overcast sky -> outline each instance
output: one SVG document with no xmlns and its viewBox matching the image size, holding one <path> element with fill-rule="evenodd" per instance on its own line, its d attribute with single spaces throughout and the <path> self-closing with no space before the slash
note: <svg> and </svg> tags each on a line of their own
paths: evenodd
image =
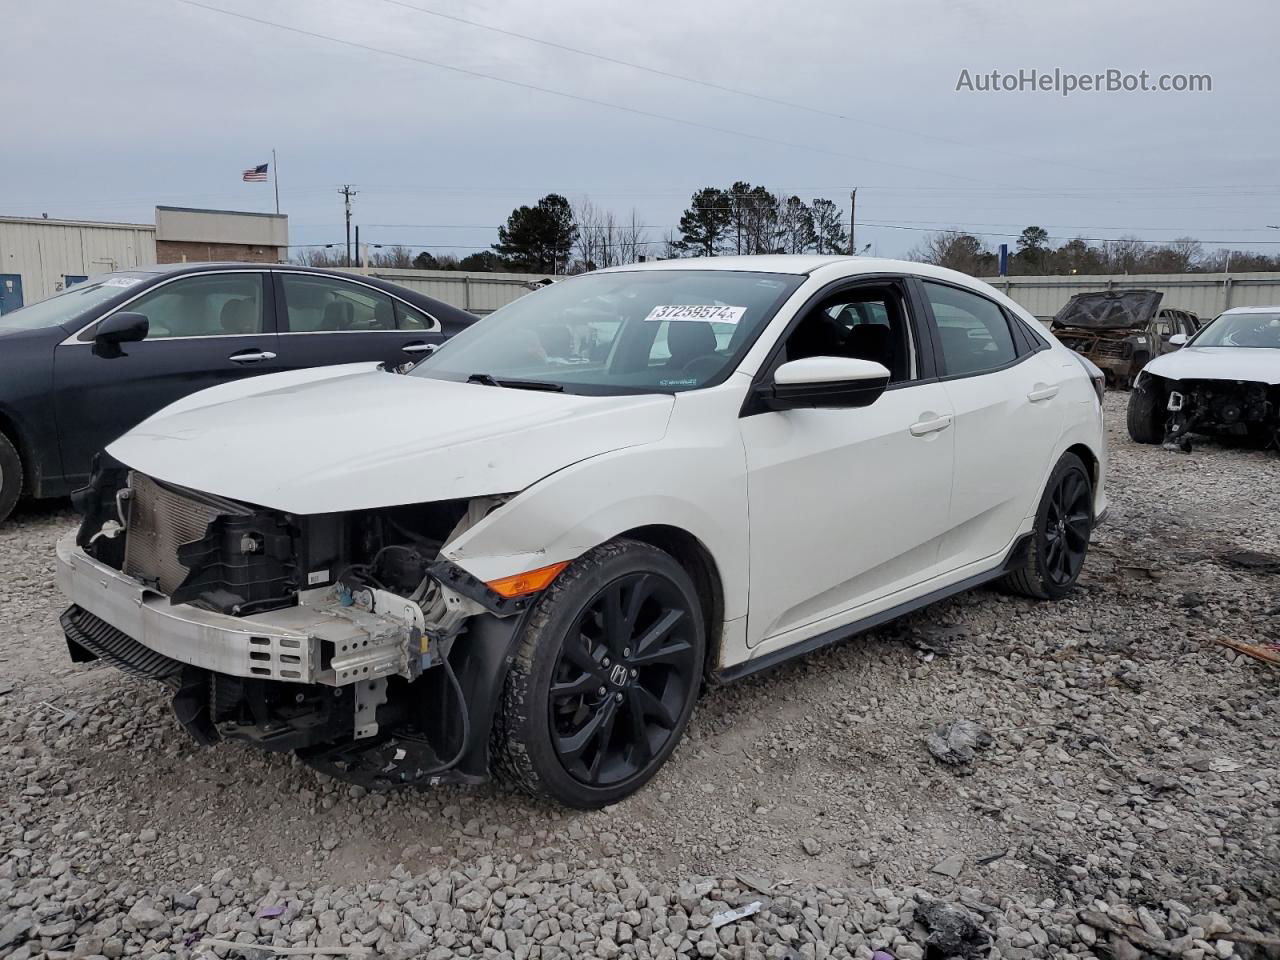
<svg viewBox="0 0 1280 960">
<path fill-rule="evenodd" d="M 1276 122 L 1280 3 L 1250 0 L 1214 7 L 1182 0 L 1043 2 L 799 0 L 784 4 L 696 0 L 611 4 L 581 0 L 256 0 L 198 0 L 239 18 L 172 0 L 0 0 L 0 130 L 0 214 L 152 222 L 154 204 L 273 210 L 271 185 L 241 183 L 241 171 L 278 153 L 281 209 L 290 216 L 292 244 L 338 242 L 343 236 L 340 184 L 354 184 L 362 239 L 464 253 L 489 246 L 512 207 L 553 191 L 640 216 L 655 241 L 673 227 L 694 189 L 741 180 L 847 205 L 850 187 L 858 187 L 858 241 L 884 257 L 905 254 L 929 228 L 955 226 L 997 235 L 1040 223 L 1054 236 L 1170 238 L 1185 234 L 1276 251 L 1280 220 L 1280 126 Z M 1211 74 L 1212 93 L 956 92 L 960 74 L 1021 69 Z M 778 104 L 648 72 L 409 9 L 409 5 L 792 104 Z M 590 103 L 457 71 L 471 71 L 599 101 Z M 324 36 L 309 36 L 246 20 L 245 15 Z"/>
</svg>

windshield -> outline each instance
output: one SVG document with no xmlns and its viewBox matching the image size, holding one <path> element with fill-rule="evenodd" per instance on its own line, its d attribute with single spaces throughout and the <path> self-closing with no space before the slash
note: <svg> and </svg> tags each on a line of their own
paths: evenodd
<svg viewBox="0 0 1280 960">
<path fill-rule="evenodd" d="M 558 389 L 573 393 L 602 394 L 685 391 L 718 382 L 727 375 L 787 297 L 802 283 L 803 276 L 717 270 L 643 270 L 592 274 L 558 282 L 510 303 L 458 335 L 412 370 L 411 375 L 505 386 Z"/>
<path fill-rule="evenodd" d="M 0 316 L 0 332 L 15 330 L 33 330 L 66 324 L 144 280 L 147 276 L 118 273 L 98 277 L 79 283 L 52 297 Z"/>
<path fill-rule="evenodd" d="M 1202 330 L 1191 342 L 1198 347 L 1247 347 L 1280 348 L 1280 311 L 1273 313 L 1245 313 L 1221 315 Z"/>
</svg>

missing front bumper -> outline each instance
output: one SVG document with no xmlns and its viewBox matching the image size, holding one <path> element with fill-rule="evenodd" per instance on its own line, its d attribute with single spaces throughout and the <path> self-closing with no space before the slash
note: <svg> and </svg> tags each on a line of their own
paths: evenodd
<svg viewBox="0 0 1280 960">
<path fill-rule="evenodd" d="M 88 556 L 69 535 L 57 544 L 58 585 L 68 600 L 141 648 L 175 662 L 234 677 L 273 680 L 289 683 L 343 686 L 395 675 L 414 677 L 413 659 L 420 655 L 412 630 L 401 622 L 337 603 L 294 607 L 239 618 L 182 604 L 171 604 L 167 598 L 117 570 Z"/>
</svg>

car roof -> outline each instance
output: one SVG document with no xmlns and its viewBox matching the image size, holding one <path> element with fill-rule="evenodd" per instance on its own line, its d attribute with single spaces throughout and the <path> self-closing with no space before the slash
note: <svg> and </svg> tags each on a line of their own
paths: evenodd
<svg viewBox="0 0 1280 960">
<path fill-rule="evenodd" d="M 678 258 L 610 267 L 596 272 L 618 272 L 664 270 L 715 270 L 810 275 L 819 272 L 852 276 L 867 274 L 904 273 L 949 280 L 970 285 L 983 282 L 960 272 L 917 261 L 844 255 L 770 254 L 763 255 Z"/>
<path fill-rule="evenodd" d="M 1223 314 L 1269 313 L 1280 312 L 1280 305 L 1275 306 L 1244 306 L 1231 308 L 1223 312 Z"/>
<path fill-rule="evenodd" d="M 821 267 L 845 261 L 855 261 L 860 259 L 846 256 L 780 255 L 723 256 L 668 259 L 609 267 L 597 272 L 623 272 L 657 270 L 714 270 L 760 272 L 805 275 Z"/>
</svg>

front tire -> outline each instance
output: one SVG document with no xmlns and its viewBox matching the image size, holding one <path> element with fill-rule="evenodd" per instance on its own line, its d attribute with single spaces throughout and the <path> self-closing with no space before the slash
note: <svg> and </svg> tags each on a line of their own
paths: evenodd
<svg viewBox="0 0 1280 960">
<path fill-rule="evenodd" d="M 1074 589 L 1086 556 L 1093 524 L 1093 492 L 1090 474 L 1079 456 L 1066 452 L 1055 466 L 1040 502 L 1025 563 L 1006 577 L 1006 583 L 1013 592 L 1037 599 L 1062 599 Z"/>
<path fill-rule="evenodd" d="M 1126 418 L 1129 435 L 1134 442 L 1145 444 L 1157 444 L 1163 441 L 1165 429 L 1165 413 L 1163 395 L 1149 376 L 1144 382 L 1135 385 L 1129 397 Z"/>
<path fill-rule="evenodd" d="M 16 449 L 6 436 L 0 433 L 0 522 L 4 521 L 11 513 L 22 491 L 24 474 L 22 462 Z"/>
<path fill-rule="evenodd" d="M 495 772 L 506 781 L 534 795 L 582 809 L 599 808 L 628 796 L 649 781 L 676 747 L 689 721 L 701 681 L 706 641 L 700 602 L 691 578 L 671 556 L 642 542 L 619 539 L 592 549 L 568 567 L 540 597 L 525 624 L 516 656 L 507 677 L 501 710 L 495 722 L 493 752 Z"/>
</svg>

